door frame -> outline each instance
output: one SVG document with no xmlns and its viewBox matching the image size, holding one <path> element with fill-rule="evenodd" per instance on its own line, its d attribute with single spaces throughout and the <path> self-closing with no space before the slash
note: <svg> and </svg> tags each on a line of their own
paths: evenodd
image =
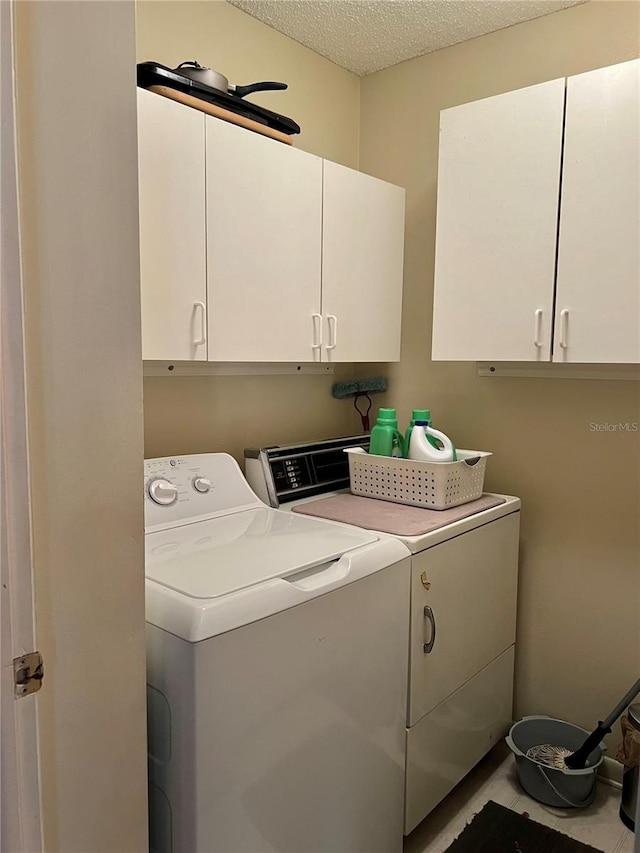
<svg viewBox="0 0 640 853">
<path fill-rule="evenodd" d="M 35 649 L 35 625 L 26 394 L 23 299 L 17 178 L 14 42 L 14 0 L 0 3 L 0 102 L 2 113 L 0 148 L 0 376 L 0 685 L 0 849 L 17 853 L 41 853 L 42 845 L 38 734 L 37 693 L 17 700 L 14 695 L 13 658 Z"/>
</svg>

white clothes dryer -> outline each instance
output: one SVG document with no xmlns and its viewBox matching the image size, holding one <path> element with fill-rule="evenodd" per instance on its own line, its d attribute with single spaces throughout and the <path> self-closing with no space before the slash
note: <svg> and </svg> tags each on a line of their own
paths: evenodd
<svg viewBox="0 0 640 853">
<path fill-rule="evenodd" d="M 338 524 L 294 515 L 267 507 L 248 486 L 236 462 L 225 453 L 153 459 L 145 462 L 146 592 L 151 850 L 155 853 L 397 853 L 402 849 L 405 715 L 410 582 L 409 550 L 396 539 Z"/>
</svg>

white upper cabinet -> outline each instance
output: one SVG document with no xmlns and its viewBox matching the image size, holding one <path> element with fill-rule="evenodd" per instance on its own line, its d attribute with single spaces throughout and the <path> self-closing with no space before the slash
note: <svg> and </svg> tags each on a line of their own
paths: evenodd
<svg viewBox="0 0 640 853">
<path fill-rule="evenodd" d="M 550 361 L 568 363 L 640 363 L 640 59 L 442 111 L 441 126 L 434 304 L 433 358 L 443 360 Z"/>
<path fill-rule="evenodd" d="M 400 357 L 400 338 L 402 303 L 405 191 L 401 188 L 329 161 L 324 160 L 322 270 L 323 361 L 397 361 Z"/>
<path fill-rule="evenodd" d="M 322 207 L 322 159 L 225 122 L 206 117 L 209 361 L 320 361 L 320 312 Z"/>
<path fill-rule="evenodd" d="M 203 115 L 145 90 L 138 89 L 138 122 L 142 346 L 144 359 L 173 360 L 207 360 L 206 327 L 205 150 L 205 127 Z"/>
<path fill-rule="evenodd" d="M 557 296 L 553 360 L 562 362 L 639 363 L 640 357 L 640 59 L 568 78 L 559 246 Z"/>
<path fill-rule="evenodd" d="M 441 111 L 438 183 L 433 338 L 433 360 L 478 360 L 491 359 L 531 361 L 550 359 L 558 203 L 565 83 L 561 79 Z"/>
<path fill-rule="evenodd" d="M 139 89 L 139 161 L 143 358 L 163 361 L 270 362 L 392 361 L 399 360 L 404 230 L 404 190 L 151 93 Z"/>
</svg>

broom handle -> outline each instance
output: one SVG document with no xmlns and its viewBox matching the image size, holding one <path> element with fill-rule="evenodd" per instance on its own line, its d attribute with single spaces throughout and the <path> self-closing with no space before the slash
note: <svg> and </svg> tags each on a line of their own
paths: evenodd
<svg viewBox="0 0 640 853">
<path fill-rule="evenodd" d="M 589 735 L 581 746 L 573 753 L 565 758 L 565 764 L 571 769 L 584 768 L 589 755 L 601 742 L 610 731 L 613 724 L 623 712 L 627 706 L 636 696 L 640 691 L 640 678 L 632 687 L 606 718 L 604 721 L 599 721 L 598 725 L 594 731 Z"/>
<path fill-rule="evenodd" d="M 640 691 L 640 678 L 632 687 L 620 702 L 603 722 L 603 726 L 610 730 L 613 724 L 623 712 L 628 704 L 633 700 Z"/>
</svg>

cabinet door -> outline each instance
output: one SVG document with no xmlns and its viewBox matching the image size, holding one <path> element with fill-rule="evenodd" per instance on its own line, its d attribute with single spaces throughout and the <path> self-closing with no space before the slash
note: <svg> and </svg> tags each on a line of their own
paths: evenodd
<svg viewBox="0 0 640 853">
<path fill-rule="evenodd" d="M 404 241 L 404 220 L 405 190 L 399 187 L 325 160 L 324 165 L 323 198 L 322 312 L 325 325 L 323 340 L 323 359 L 337 362 L 398 361 L 400 357 Z"/>
<path fill-rule="evenodd" d="M 553 361 L 640 363 L 640 61 L 636 60 L 568 78 L 559 247 L 556 317 Z"/>
<path fill-rule="evenodd" d="M 413 725 L 515 642 L 519 513 L 513 513 L 440 544 L 414 556 L 412 568 L 409 727 Z"/>
<path fill-rule="evenodd" d="M 512 723 L 514 660 L 514 650 L 513 645 L 408 730 L 406 740 L 406 785 L 404 834 L 410 833 L 501 738 L 506 735 Z"/>
<path fill-rule="evenodd" d="M 209 335 L 209 361 L 319 361 L 322 188 L 322 162 L 320 158 L 214 118 L 206 117 L 207 173 L 207 267 Z"/>
<path fill-rule="evenodd" d="M 436 360 L 500 360 L 533 361 L 550 359 L 557 222 L 565 82 L 561 79 L 441 111 L 437 207 L 437 224 L 432 358 Z"/>
<path fill-rule="evenodd" d="M 206 333 L 205 159 L 204 115 L 144 89 L 138 89 L 138 126 L 142 347 L 144 359 L 173 360 L 207 360 Z"/>
</svg>

